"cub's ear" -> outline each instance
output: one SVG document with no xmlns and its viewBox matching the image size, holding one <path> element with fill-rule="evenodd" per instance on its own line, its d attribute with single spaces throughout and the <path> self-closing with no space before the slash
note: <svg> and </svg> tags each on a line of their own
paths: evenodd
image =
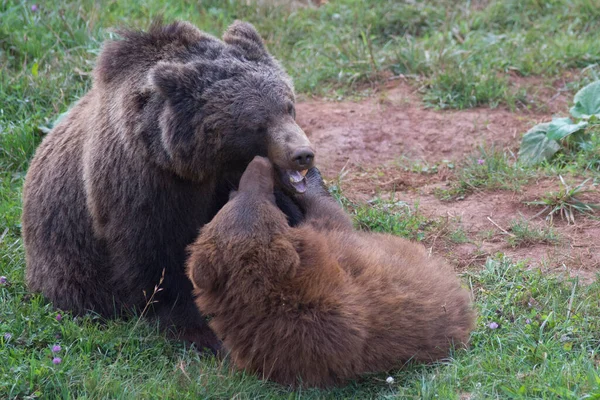
<svg viewBox="0 0 600 400">
<path fill-rule="evenodd" d="M 239 48 L 249 60 L 258 61 L 265 61 L 271 58 L 264 45 L 263 41 L 256 29 L 249 23 L 237 20 L 227 29 L 223 36 L 223 41 L 228 44 Z"/>
<path fill-rule="evenodd" d="M 203 237 L 202 232 L 196 242 L 187 247 L 188 257 L 186 264 L 187 275 L 193 285 L 196 289 L 211 291 L 217 290 L 223 284 L 218 279 L 223 275 L 218 267 L 215 263 L 220 260 L 217 250 L 213 243 L 209 240 Z"/>
</svg>

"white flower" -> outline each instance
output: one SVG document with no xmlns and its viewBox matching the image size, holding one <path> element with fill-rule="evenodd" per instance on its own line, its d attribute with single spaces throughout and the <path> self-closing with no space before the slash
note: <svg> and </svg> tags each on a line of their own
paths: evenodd
<svg viewBox="0 0 600 400">
<path fill-rule="evenodd" d="M 389 384 L 393 384 L 394 382 L 394 378 L 390 376 L 386 379 L 386 382 Z"/>
</svg>

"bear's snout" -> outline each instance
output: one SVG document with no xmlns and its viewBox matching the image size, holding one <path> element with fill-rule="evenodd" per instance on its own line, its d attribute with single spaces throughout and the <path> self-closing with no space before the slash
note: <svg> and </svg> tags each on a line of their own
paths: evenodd
<svg viewBox="0 0 600 400">
<path fill-rule="evenodd" d="M 315 163 L 315 152 L 308 138 L 304 132 L 296 123 L 293 119 L 289 118 L 283 120 L 271 129 L 269 137 L 268 157 L 275 167 L 278 173 L 279 184 L 293 193 L 303 193 L 307 190 L 306 180 L 303 172 L 313 167 Z"/>
<path fill-rule="evenodd" d="M 269 141 L 268 158 L 277 166 L 282 169 L 299 171 L 309 169 L 314 166 L 315 158 L 315 152 L 311 143 L 302 129 L 292 120 L 287 120 L 273 127 L 269 135 Z"/>
<path fill-rule="evenodd" d="M 314 159 L 315 155 L 313 149 L 309 147 L 301 147 L 297 149 L 292 153 L 292 161 L 302 170 L 304 170 L 312 168 L 314 163 Z"/>
</svg>

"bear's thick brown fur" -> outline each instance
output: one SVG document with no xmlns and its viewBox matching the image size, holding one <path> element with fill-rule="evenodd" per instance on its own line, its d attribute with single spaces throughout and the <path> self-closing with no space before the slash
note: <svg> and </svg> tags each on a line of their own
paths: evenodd
<svg viewBox="0 0 600 400">
<path fill-rule="evenodd" d="M 366 373 L 389 370 L 411 360 L 429 362 L 447 357 L 452 345 L 461 346 L 467 344 L 474 322 L 474 314 L 469 297 L 450 267 L 441 261 L 428 256 L 423 246 L 391 235 L 353 231 L 351 221 L 333 199 L 324 195 L 315 169 L 309 170 L 309 190 L 298 198 L 306 213 L 306 220 L 297 227 L 289 227 L 283 214 L 274 204 L 272 168 L 267 159 L 255 158 L 242 177 L 239 190 L 210 223 L 204 226 L 199 237 L 189 248 L 188 275 L 196 288 L 196 304 L 203 313 L 211 316 L 209 323 L 237 367 L 248 370 L 285 385 L 327 386 L 338 384 Z"/>
<path fill-rule="evenodd" d="M 218 348 L 218 342 L 193 303 L 192 286 L 185 274 L 185 249 L 196 237 L 200 227 L 210 220 L 227 201 L 230 190 L 236 187 L 243 172 L 255 155 L 268 156 L 283 175 L 311 167 L 314 155 L 308 139 L 295 122 L 294 95 L 291 80 L 265 48 L 259 35 L 249 23 L 235 22 L 220 40 L 200 31 L 189 23 L 176 22 L 168 25 L 154 24 L 148 32 L 121 31 L 122 39 L 105 43 L 94 71 L 93 87 L 41 143 L 31 163 L 24 186 L 23 229 L 27 267 L 27 281 L 31 290 L 41 292 L 58 307 L 78 313 L 90 310 L 108 316 L 133 308 L 142 309 L 164 273 L 161 289 L 154 298 L 153 309 L 165 326 L 175 325 L 178 332 L 202 345 Z M 294 223 L 303 217 L 291 198 L 278 193 L 278 201 Z"/>
</svg>

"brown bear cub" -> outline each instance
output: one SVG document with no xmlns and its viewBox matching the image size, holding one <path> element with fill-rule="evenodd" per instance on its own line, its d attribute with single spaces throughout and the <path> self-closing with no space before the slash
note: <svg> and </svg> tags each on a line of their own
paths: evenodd
<svg viewBox="0 0 600 400">
<path fill-rule="evenodd" d="M 450 268 L 441 261 L 429 257 L 422 246 L 391 235 L 353 231 L 350 219 L 324 189 L 317 170 L 311 168 L 306 176 L 308 188 L 305 193 L 295 196 L 306 212 L 306 220 L 296 227 L 289 227 L 284 214 L 275 206 L 273 168 L 267 159 L 257 157 L 249 165 L 242 177 L 237 191 L 209 224 L 205 225 L 195 243 L 189 246 L 188 275 L 195 287 L 196 303 L 201 312 L 211 316 L 210 326 L 220 339 L 235 365 L 285 385 L 299 385 L 325 387 L 342 383 L 366 373 L 389 370 L 411 360 L 429 362 L 447 357 L 452 345 L 462 346 L 467 343 L 475 319 L 468 294 Z"/>
</svg>

